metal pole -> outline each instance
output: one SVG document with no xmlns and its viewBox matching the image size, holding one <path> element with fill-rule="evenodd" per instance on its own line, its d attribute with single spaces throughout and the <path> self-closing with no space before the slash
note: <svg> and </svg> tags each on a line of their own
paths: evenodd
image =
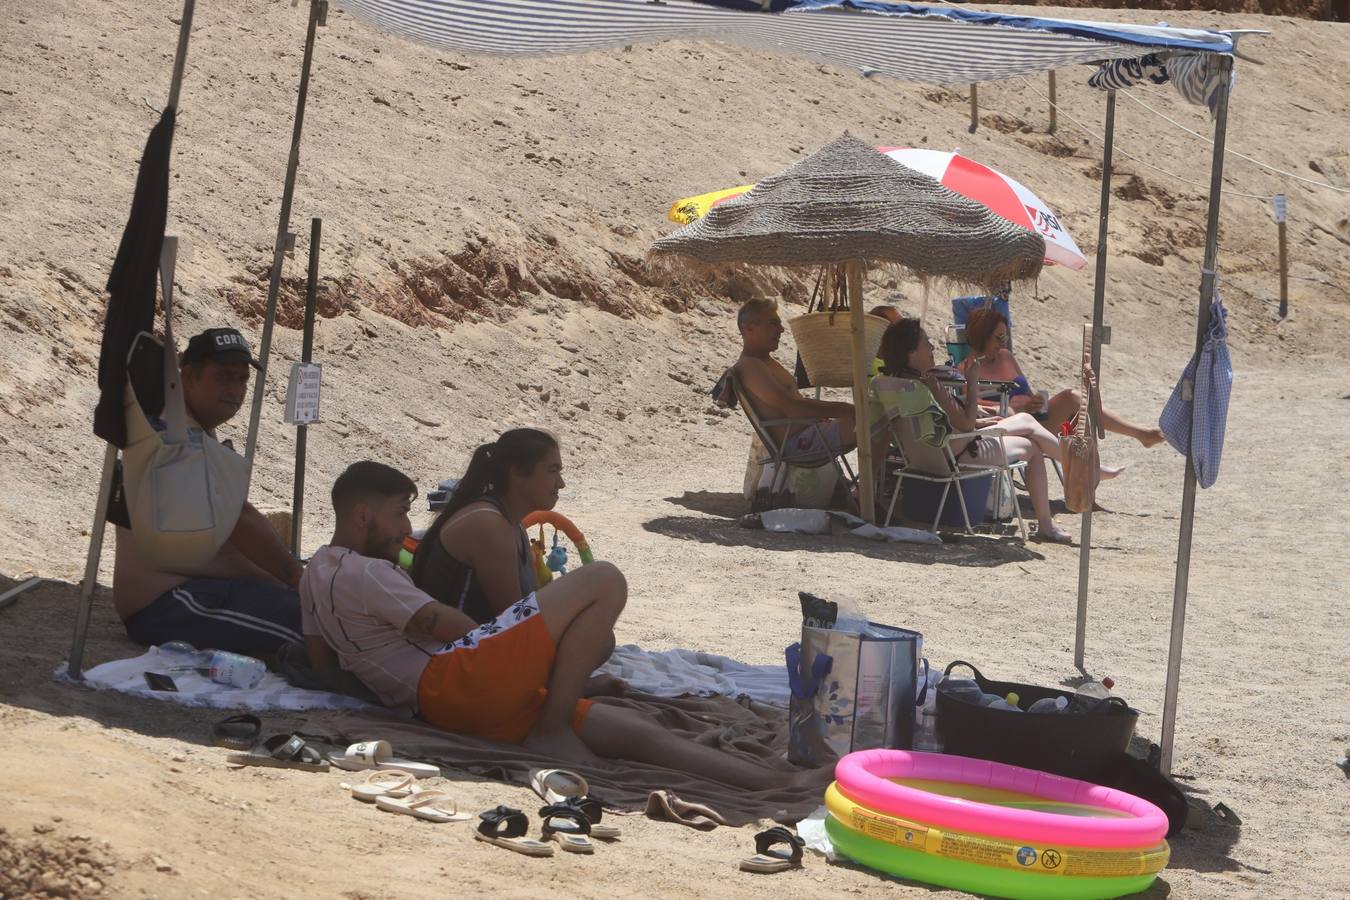
<svg viewBox="0 0 1350 900">
<path fill-rule="evenodd" d="M 874 478 L 871 445 L 867 428 L 867 399 L 868 375 L 872 361 L 867 352 L 862 290 L 863 264 L 860 260 L 846 263 L 846 280 L 850 310 L 853 381 L 853 398 L 855 414 L 855 429 L 860 436 L 857 442 L 860 514 L 869 523 L 875 523 Z"/>
<path fill-rule="evenodd" d="M 969 132 L 973 134 L 977 131 L 978 125 L 978 89 L 977 84 L 972 83 L 970 86 L 970 119 Z"/>
<path fill-rule="evenodd" d="M 1188 588 L 1196 490 L 1197 485 L 1192 456 L 1192 449 L 1188 441 L 1182 504 L 1163 717 L 1160 743 L 1161 747 L 1160 772 L 1169 776 L 1172 769 L 1175 723 Z M 1201 349 L 1209 326 L 1210 312 L 1216 285 L 1217 244 L 1228 109 L 1231 81 L 1232 57 L 1221 57 L 1220 79 L 1223 87 L 1217 103 L 1206 238 L 1195 346 L 1196 353 Z"/>
<path fill-rule="evenodd" d="M 82 677 L 82 660 L 92 608 L 92 595 L 96 586 L 98 570 L 104 538 L 107 513 L 110 501 L 112 476 L 118 451 L 117 446 L 105 442 L 105 452 L 94 520 L 91 531 L 85 569 L 78 600 L 76 620 L 67 673 L 70 678 L 77 680 Z"/>
<path fill-rule="evenodd" d="M 327 5 L 323 0 L 311 0 L 309 20 L 303 56 L 301 76 L 290 151 L 282 198 L 262 334 L 258 356 L 259 370 L 255 378 L 249 425 L 245 448 L 245 459 L 249 469 L 250 480 L 257 441 L 277 299 L 285 253 L 290 243 L 289 222 L 299 158 L 299 151 L 317 26 L 320 18 L 320 8 Z"/>
<path fill-rule="evenodd" d="M 311 223 L 311 230 L 301 362 L 309 363 L 312 357 L 314 324 L 317 301 L 317 289 L 322 220 L 316 216 Z M 301 424 L 297 426 L 292 515 L 291 549 L 294 556 L 301 557 L 301 546 L 307 435 L 307 425 Z"/>
<path fill-rule="evenodd" d="M 1288 267 L 1286 221 L 1281 220 L 1278 224 L 1278 241 L 1280 288 L 1279 316 L 1283 319 L 1288 316 Z"/>
<path fill-rule="evenodd" d="M 1050 70 L 1048 74 L 1049 125 L 1048 131 L 1051 135 L 1057 132 L 1056 71 Z"/>
<path fill-rule="evenodd" d="M 1099 204 L 1099 228 L 1094 285 L 1093 320 L 1091 364 L 1100 381 L 1100 361 L 1104 314 L 1111 180 L 1113 165 L 1113 153 L 1116 95 L 1114 89 L 1107 94 L 1101 189 Z M 1092 505 L 1082 514 L 1074 662 L 1081 671 L 1084 667 L 1084 660 L 1091 547 L 1092 519 Z M 1088 404 L 1088 397 L 1083 397 L 1083 404 Z"/>
<path fill-rule="evenodd" d="M 79 680 L 82 676 L 82 661 L 92 609 L 92 595 L 97 583 L 97 575 L 103 546 L 108 508 L 110 503 L 112 478 L 118 452 L 116 445 L 105 442 L 105 452 L 84 574 L 77 603 L 76 620 L 67 671 L 68 677 Z M 167 107 L 177 108 L 183 82 L 192 21 L 195 10 L 195 0 L 185 0 L 180 23 L 179 38 L 176 48 Z"/>
</svg>

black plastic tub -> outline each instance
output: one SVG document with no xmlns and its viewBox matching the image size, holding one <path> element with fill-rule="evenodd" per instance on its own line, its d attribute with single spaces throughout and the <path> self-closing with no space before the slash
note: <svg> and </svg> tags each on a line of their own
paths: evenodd
<svg viewBox="0 0 1350 900">
<path fill-rule="evenodd" d="M 937 728 L 944 745 L 944 753 L 1000 762 L 1097 783 L 1108 775 L 1120 754 L 1126 751 L 1140 714 L 1117 696 L 1108 700 L 1104 711 L 1079 714 L 1018 712 L 980 706 L 944 692 L 939 688 L 937 698 Z M 969 668 L 982 691 L 1000 696 L 1017 692 L 1022 709 L 1040 699 L 1071 695 L 1073 691 L 986 679 L 973 665 L 960 660 L 947 665 L 944 677 L 959 665 Z"/>
</svg>

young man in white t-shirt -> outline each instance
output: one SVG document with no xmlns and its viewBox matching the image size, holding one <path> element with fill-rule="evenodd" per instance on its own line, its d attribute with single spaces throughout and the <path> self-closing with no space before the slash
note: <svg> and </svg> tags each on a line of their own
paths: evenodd
<svg viewBox="0 0 1350 900">
<path fill-rule="evenodd" d="M 412 531 L 408 515 L 416 489 L 411 479 L 389 466 L 369 461 L 352 464 L 337 480 L 331 493 L 337 522 L 332 540 L 314 554 L 301 581 L 303 629 L 310 663 L 317 669 L 338 665 L 354 674 L 389 706 L 414 713 L 439 728 L 521 745 L 563 761 L 596 763 L 596 756 L 625 758 L 689 772 L 755 791 L 780 787 L 805 779 L 820 780 L 820 772 L 777 771 L 677 737 L 637 712 L 583 699 L 588 676 L 609 657 L 614 641 L 613 628 L 626 600 L 627 582 L 614 565 L 597 561 L 543 587 L 483 626 L 416 588 L 396 562 L 403 539 Z"/>
</svg>

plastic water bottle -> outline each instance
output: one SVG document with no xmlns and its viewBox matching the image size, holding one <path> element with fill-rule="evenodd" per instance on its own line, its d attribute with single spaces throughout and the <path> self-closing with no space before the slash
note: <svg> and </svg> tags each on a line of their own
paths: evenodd
<svg viewBox="0 0 1350 900">
<path fill-rule="evenodd" d="M 1112 695 L 1110 690 L 1114 685 L 1114 681 L 1109 677 L 1105 677 L 1100 682 L 1094 681 L 1086 683 L 1078 688 L 1068 706 L 1068 711 L 1074 713 L 1088 713 L 1098 711 Z"/>
<path fill-rule="evenodd" d="M 1010 692 L 1006 697 L 1001 697 L 991 694 L 983 694 L 984 699 L 981 705 L 986 707 L 1003 710 L 1020 712 L 1022 711 L 1018 705 L 1020 699 L 1019 695 L 1014 692 Z"/>
<path fill-rule="evenodd" d="M 970 679 L 945 677 L 938 683 L 937 690 L 953 698 L 963 702 L 982 705 L 983 692 L 975 681 Z"/>
<path fill-rule="evenodd" d="M 186 642 L 173 640 L 160 646 L 160 652 L 170 655 L 176 664 L 171 671 L 196 671 L 216 682 L 244 689 L 251 689 L 259 683 L 266 672 L 266 666 L 261 660 L 241 654 L 217 650 L 198 650 Z"/>
<path fill-rule="evenodd" d="M 1033 703 L 1026 711 L 1030 713 L 1047 713 L 1051 714 L 1062 713 L 1067 709 L 1069 702 L 1067 698 L 1063 696 L 1058 696 L 1051 698 L 1043 698 Z"/>
</svg>

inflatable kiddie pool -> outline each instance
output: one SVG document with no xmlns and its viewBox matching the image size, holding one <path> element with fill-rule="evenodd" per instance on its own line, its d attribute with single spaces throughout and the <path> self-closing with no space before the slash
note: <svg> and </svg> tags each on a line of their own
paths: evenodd
<svg viewBox="0 0 1350 900">
<path fill-rule="evenodd" d="M 827 829 L 837 850 L 861 864 L 901 877 L 993 896 L 1055 900 L 1115 897 L 1147 889 L 1168 861 L 1169 849 L 1163 838 L 1169 825 L 1163 812 L 1149 802 L 1120 791 L 1018 767 L 955 756 L 888 750 L 869 750 L 848 755 L 836 766 L 836 782 L 826 793 Z"/>
</svg>

